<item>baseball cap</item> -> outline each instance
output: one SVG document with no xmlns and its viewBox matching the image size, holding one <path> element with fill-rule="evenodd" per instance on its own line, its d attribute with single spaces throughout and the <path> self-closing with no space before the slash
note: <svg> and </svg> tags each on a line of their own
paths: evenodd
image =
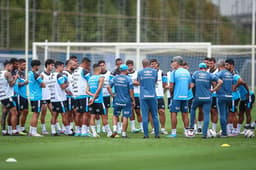
<svg viewBox="0 0 256 170">
<path fill-rule="evenodd" d="M 128 70 L 128 66 L 126 64 L 122 64 L 121 66 L 120 64 L 120 69 L 121 71 Z"/>
<path fill-rule="evenodd" d="M 207 68 L 207 65 L 204 63 L 200 63 L 198 67 L 201 68 Z"/>
</svg>

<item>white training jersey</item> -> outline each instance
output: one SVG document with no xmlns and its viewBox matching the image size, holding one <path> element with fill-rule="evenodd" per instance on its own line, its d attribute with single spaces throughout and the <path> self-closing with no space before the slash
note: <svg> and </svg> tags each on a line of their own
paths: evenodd
<svg viewBox="0 0 256 170">
<path fill-rule="evenodd" d="M 50 100 L 52 95 L 54 95 L 51 93 L 54 93 L 54 83 L 55 83 L 53 79 L 53 73 L 50 73 L 50 74 L 45 71 L 40 74 L 43 76 L 43 80 L 46 86 L 45 88 L 42 88 L 42 100 Z"/>
<path fill-rule="evenodd" d="M 220 71 L 219 70 L 217 67 L 214 71 L 212 71 L 209 69 L 206 71 L 213 74 L 215 74 Z M 213 91 L 213 96 L 217 95 L 216 94 L 216 90 L 214 93 Z M 211 89 L 213 89 L 213 86 L 211 86 Z"/>
<path fill-rule="evenodd" d="M 104 83 L 102 91 L 103 89 L 103 97 L 110 96 L 109 91 L 108 93 L 107 86 L 108 86 L 112 76 L 110 71 L 106 71 L 106 72 L 101 74 L 103 77 L 104 75 Z"/>
<path fill-rule="evenodd" d="M 67 90 L 69 90 L 73 95 L 73 88 L 72 83 L 73 85 L 73 79 L 72 72 L 71 72 L 67 70 L 63 71 L 63 73 L 67 75 L 67 79 L 69 83 L 69 87 L 68 85 Z"/>
<path fill-rule="evenodd" d="M 168 71 L 167 74 L 167 85 L 169 86 L 170 85 L 171 73 L 173 71 Z M 170 93 L 170 89 L 168 89 L 166 93 L 168 99 L 169 98 L 171 97 Z"/>
<path fill-rule="evenodd" d="M 73 88 L 73 94 L 75 98 L 79 97 L 83 97 L 87 96 L 86 91 L 88 84 L 88 82 L 87 82 L 90 76 L 90 73 L 81 67 L 77 67 L 79 68 L 75 69 L 73 74 L 72 75 L 73 80 L 72 84 Z"/>
<path fill-rule="evenodd" d="M 7 72 L 5 69 L 4 71 L 0 71 L 0 100 L 2 100 L 12 97 L 14 94 L 14 88 L 10 86 L 5 76 L 6 71 Z"/>
<path fill-rule="evenodd" d="M 66 83 L 67 81 L 67 77 L 62 73 L 55 72 L 53 73 L 52 74 L 52 75 L 54 83 L 54 93 L 52 93 L 51 100 L 51 102 L 57 102 L 66 101 L 66 95 L 65 90 L 61 88 L 61 86 L 59 82 Z"/>
<path fill-rule="evenodd" d="M 132 80 L 133 81 L 137 80 L 138 72 L 134 70 L 134 71 L 128 74 L 128 75 Z M 134 84 L 134 95 L 135 97 L 139 97 L 140 91 L 140 86 L 135 86 Z"/>
<path fill-rule="evenodd" d="M 163 71 L 162 70 L 158 70 L 157 73 L 158 73 L 158 77 L 156 85 L 156 93 L 157 97 L 163 97 L 164 95 L 163 80 Z"/>
</svg>

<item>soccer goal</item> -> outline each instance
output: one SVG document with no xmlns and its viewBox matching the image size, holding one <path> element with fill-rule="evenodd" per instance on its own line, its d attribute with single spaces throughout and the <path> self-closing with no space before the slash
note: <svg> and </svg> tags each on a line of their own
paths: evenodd
<svg viewBox="0 0 256 170">
<path fill-rule="evenodd" d="M 197 70 L 198 64 L 206 57 L 215 57 L 217 62 L 220 59 L 233 58 L 235 61 L 236 69 L 254 91 L 255 79 L 254 77 L 255 73 L 255 60 L 252 54 L 252 50 L 253 46 L 249 45 L 213 45 L 210 43 L 139 43 L 100 43 L 66 42 L 49 42 L 47 41 L 43 42 L 33 42 L 33 59 L 38 59 L 42 62 L 49 58 L 62 61 L 67 60 L 72 55 L 76 55 L 80 61 L 84 57 L 88 57 L 94 64 L 100 60 L 106 60 L 107 69 L 111 71 L 115 68 L 115 58 L 121 58 L 124 62 L 129 59 L 134 61 L 136 70 L 143 68 L 141 62 L 144 58 L 153 59 L 157 59 L 160 64 L 160 68 L 165 72 L 170 71 L 170 63 L 173 57 L 178 55 L 183 57 L 188 64 L 191 72 Z"/>
</svg>

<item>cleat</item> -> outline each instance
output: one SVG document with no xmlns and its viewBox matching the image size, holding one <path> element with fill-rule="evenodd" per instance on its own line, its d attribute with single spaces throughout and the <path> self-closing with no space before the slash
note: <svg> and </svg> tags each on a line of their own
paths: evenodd
<svg viewBox="0 0 256 170">
<path fill-rule="evenodd" d="M 33 134 L 28 135 L 30 136 L 35 137 L 43 137 L 43 136 L 37 133 Z"/>
<path fill-rule="evenodd" d="M 97 128 L 97 132 L 98 134 L 101 133 L 101 129 L 99 128 Z"/>
<path fill-rule="evenodd" d="M 156 136 L 154 137 L 159 139 L 160 137 L 161 136 Z"/>
<path fill-rule="evenodd" d="M 75 133 L 74 136 L 77 137 L 81 136 L 81 133 Z"/>
<path fill-rule="evenodd" d="M 25 133 L 21 131 L 19 132 L 18 132 L 20 136 L 27 136 L 27 133 Z"/>
<path fill-rule="evenodd" d="M 165 137 L 169 138 L 176 138 L 178 136 L 175 134 L 170 134 Z"/>
<path fill-rule="evenodd" d="M 111 138 L 119 138 L 120 136 L 116 133 L 118 132 L 114 132 L 111 136 Z"/>
<path fill-rule="evenodd" d="M 96 138 L 100 138 L 100 135 L 97 134 L 93 134 L 92 137 Z"/>
<path fill-rule="evenodd" d="M 107 133 L 107 137 L 112 137 L 113 133 L 112 135 L 112 132 L 108 132 L 110 133 Z"/>
<path fill-rule="evenodd" d="M 44 135 L 48 135 L 49 134 L 48 131 L 44 130 L 46 131 L 42 131 L 43 136 Z"/>
<path fill-rule="evenodd" d="M 202 129 L 200 128 L 197 129 L 197 134 L 202 134 Z"/>
<path fill-rule="evenodd" d="M 27 133 L 28 135 L 28 131 L 26 130 L 21 131 L 24 133 Z"/>
<path fill-rule="evenodd" d="M 122 136 L 122 138 L 126 138 L 127 139 L 128 138 L 127 134 L 126 136 Z"/>
<path fill-rule="evenodd" d="M 17 133 L 12 133 L 11 137 L 12 136 L 20 136 L 19 132 L 15 132 Z"/>
<path fill-rule="evenodd" d="M 153 129 L 152 132 L 150 134 L 154 135 L 155 133 Z"/>
<path fill-rule="evenodd" d="M 150 137 L 148 136 L 144 136 L 143 139 L 148 139 Z"/>
<path fill-rule="evenodd" d="M 133 128 L 132 133 L 138 133 L 142 130 L 140 129 L 134 129 Z"/>
<path fill-rule="evenodd" d="M 161 129 L 160 133 L 164 135 L 168 135 L 168 131 L 167 133 L 166 129 Z"/>
<path fill-rule="evenodd" d="M 106 133 L 106 131 L 103 125 L 102 130 L 103 131 L 101 132 Z"/>
<path fill-rule="evenodd" d="M 51 136 L 61 136 L 57 133 L 52 133 Z"/>
</svg>

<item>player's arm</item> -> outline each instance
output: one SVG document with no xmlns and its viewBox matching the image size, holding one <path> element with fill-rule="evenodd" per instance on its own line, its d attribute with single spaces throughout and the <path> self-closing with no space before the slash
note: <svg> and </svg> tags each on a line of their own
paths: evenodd
<svg viewBox="0 0 256 170">
<path fill-rule="evenodd" d="M 57 81 L 61 88 L 61 89 L 65 90 L 68 86 L 69 85 L 67 81 L 63 75 L 58 74 L 57 77 Z"/>
<path fill-rule="evenodd" d="M 104 83 L 104 77 L 100 77 L 99 80 L 98 88 L 97 89 L 94 95 L 93 100 L 94 100 L 98 97 L 100 92 L 103 87 Z"/>
<path fill-rule="evenodd" d="M 239 78 L 237 84 L 234 85 L 233 88 L 235 90 L 241 85 L 243 85 L 246 89 L 249 95 L 250 92 L 249 88 L 246 82 L 241 78 Z"/>
<path fill-rule="evenodd" d="M 41 74 L 41 76 L 36 73 L 34 73 L 34 78 L 40 85 L 40 87 L 45 88 L 46 86 L 47 85 L 43 82 L 43 78 Z"/>
<path fill-rule="evenodd" d="M 112 90 L 112 88 L 114 85 L 114 79 L 115 78 L 111 79 L 108 86 L 107 85 L 107 89 L 109 93 L 113 98 L 115 95 Z"/>
<path fill-rule="evenodd" d="M 5 75 L 6 79 L 11 87 L 15 85 L 17 79 L 17 75 L 13 76 L 12 75 L 10 72 L 6 72 Z"/>
<path fill-rule="evenodd" d="M 220 79 L 218 79 L 216 84 L 213 89 L 210 90 L 213 92 L 214 92 L 218 90 L 219 90 L 219 89 L 223 83 L 224 82 Z"/>
<path fill-rule="evenodd" d="M 86 93 L 91 96 L 94 96 L 94 94 L 90 92 L 89 88 L 90 90 L 90 86 L 88 85 L 86 89 Z"/>
<path fill-rule="evenodd" d="M 129 83 L 129 91 L 132 102 L 133 106 L 135 106 L 135 102 L 134 93 L 134 89 L 132 81 L 130 82 Z"/>
<path fill-rule="evenodd" d="M 18 82 L 18 86 L 20 87 L 24 86 L 28 84 L 28 80 L 27 80 L 23 82 Z"/>
</svg>

